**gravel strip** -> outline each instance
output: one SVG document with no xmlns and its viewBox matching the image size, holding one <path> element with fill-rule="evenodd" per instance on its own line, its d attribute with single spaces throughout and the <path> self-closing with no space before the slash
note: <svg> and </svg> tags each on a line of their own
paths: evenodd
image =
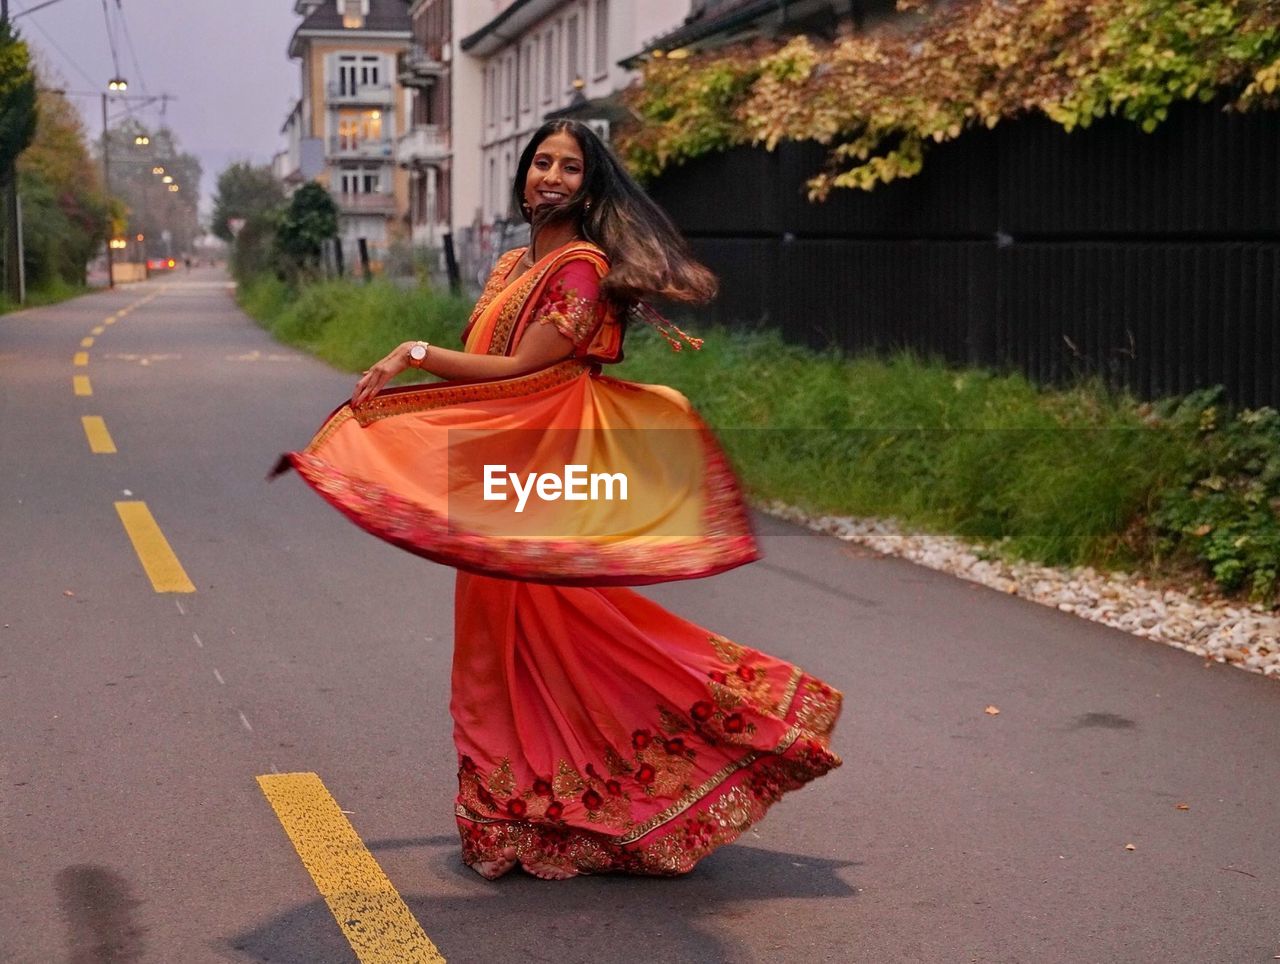
<svg viewBox="0 0 1280 964">
<path fill-rule="evenodd" d="M 1100 573 L 1090 567 L 1060 568 L 986 558 L 981 547 L 953 537 L 907 533 L 890 521 L 830 515 L 815 516 L 778 501 L 759 504 L 761 511 L 820 532 L 971 581 L 1214 660 L 1280 680 L 1280 615 L 1264 608 L 1231 601 L 1199 599 L 1179 590 L 1148 587 L 1143 579 L 1127 573 Z"/>
</svg>

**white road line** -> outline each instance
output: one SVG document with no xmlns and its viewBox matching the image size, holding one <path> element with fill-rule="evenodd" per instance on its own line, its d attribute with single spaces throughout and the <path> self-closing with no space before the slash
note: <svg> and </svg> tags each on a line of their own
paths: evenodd
<svg viewBox="0 0 1280 964">
<path fill-rule="evenodd" d="M 243 711 L 238 711 L 240 720 L 246 730 L 252 732 L 253 729 Z"/>
<path fill-rule="evenodd" d="M 213 667 L 213 673 L 219 684 L 226 686 L 225 681 L 221 675 L 218 669 Z"/>
<path fill-rule="evenodd" d="M 184 616 L 187 614 L 180 600 L 175 600 L 175 604 L 180 614 Z"/>
<path fill-rule="evenodd" d="M 197 633 L 193 633 L 193 638 L 198 648 L 203 648 L 204 645 Z"/>
</svg>

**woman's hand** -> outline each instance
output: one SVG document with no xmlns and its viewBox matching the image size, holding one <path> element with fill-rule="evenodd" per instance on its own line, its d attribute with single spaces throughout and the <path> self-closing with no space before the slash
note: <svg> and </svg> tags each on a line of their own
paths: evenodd
<svg viewBox="0 0 1280 964">
<path fill-rule="evenodd" d="M 351 403 L 353 407 L 366 403 L 382 390 L 390 380 L 409 367 L 408 349 L 411 343 L 404 342 L 362 374 L 356 385 L 351 398 Z"/>
</svg>

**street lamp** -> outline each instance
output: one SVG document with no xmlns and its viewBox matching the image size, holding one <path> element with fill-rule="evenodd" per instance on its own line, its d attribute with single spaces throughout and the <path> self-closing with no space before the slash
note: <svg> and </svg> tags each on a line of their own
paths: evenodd
<svg viewBox="0 0 1280 964">
<path fill-rule="evenodd" d="M 128 90 L 128 85 L 125 79 L 118 77 L 113 77 L 108 83 L 108 90 L 114 92 L 122 92 Z"/>
<path fill-rule="evenodd" d="M 145 135 L 136 135 L 133 143 L 138 146 L 147 146 L 150 142 L 149 137 Z"/>
</svg>

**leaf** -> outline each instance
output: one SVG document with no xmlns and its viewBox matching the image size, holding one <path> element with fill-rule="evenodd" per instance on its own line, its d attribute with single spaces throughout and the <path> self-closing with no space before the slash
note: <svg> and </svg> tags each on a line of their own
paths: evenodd
<svg viewBox="0 0 1280 964">
<path fill-rule="evenodd" d="M 1136 846 L 1132 843 L 1127 843 L 1124 848 L 1127 851 L 1136 851 Z"/>
<path fill-rule="evenodd" d="M 1179 803 L 1175 805 L 1175 809 L 1182 811 L 1189 811 L 1190 809 L 1189 804 L 1183 803 Z"/>
<path fill-rule="evenodd" d="M 1000 714 L 1000 709 L 994 705 L 988 705 L 984 711 L 987 715 L 995 716 Z"/>
</svg>

